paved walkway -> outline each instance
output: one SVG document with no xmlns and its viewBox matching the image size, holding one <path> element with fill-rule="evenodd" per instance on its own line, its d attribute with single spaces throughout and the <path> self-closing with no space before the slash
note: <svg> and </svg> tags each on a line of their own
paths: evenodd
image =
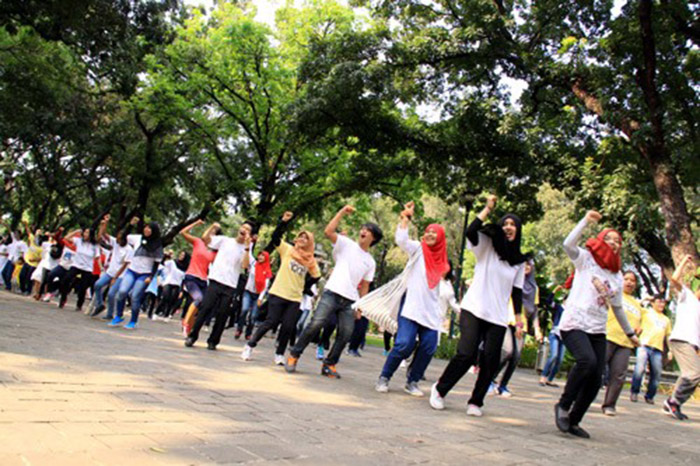
<svg viewBox="0 0 700 466">
<path fill-rule="evenodd" d="M 538 387 L 534 373 L 520 370 L 511 385 L 516 396 L 510 399 L 488 398 L 483 419 L 467 418 L 463 410 L 475 378 L 469 374 L 447 399 L 444 413 L 431 410 L 426 399 L 415 399 L 401 392 L 401 377 L 396 377 L 389 394 L 378 394 L 372 389 L 383 362 L 379 349 L 369 347 L 362 358 L 344 357 L 339 366 L 343 380 L 330 380 L 319 376 L 319 364 L 310 353 L 300 360 L 300 372 L 291 376 L 272 364 L 272 339 L 265 339 L 247 364 L 238 358 L 243 343 L 234 341 L 232 332 L 226 333 L 218 352 L 207 351 L 203 341 L 190 349 L 184 348 L 177 324 L 143 321 L 137 332 L 109 328 L 99 320 L 0 291 L 0 465 L 69 464 L 192 464 L 247 463 L 384 465 L 417 463 L 446 464 L 607 464 L 624 465 L 697 463 L 700 456 L 700 407 L 696 403 L 685 408 L 692 421 L 679 422 L 662 415 L 660 405 L 632 404 L 623 398 L 616 418 L 603 418 L 596 405 L 583 424 L 594 435 L 591 441 L 580 440 L 558 433 L 553 424 L 552 407 L 560 389 Z M 444 361 L 433 361 L 423 387 L 427 390 L 444 366 Z"/>
</svg>

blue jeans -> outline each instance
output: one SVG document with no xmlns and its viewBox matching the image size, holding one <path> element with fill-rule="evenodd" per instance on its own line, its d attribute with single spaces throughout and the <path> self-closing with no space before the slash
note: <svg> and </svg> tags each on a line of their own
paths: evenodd
<svg viewBox="0 0 700 466">
<path fill-rule="evenodd" d="M 107 316 L 106 317 L 110 319 L 114 317 L 116 302 L 116 298 L 121 285 L 122 279 L 122 275 L 116 279 L 116 280 L 113 286 L 110 287 L 108 294 Z"/>
<path fill-rule="evenodd" d="M 2 271 L 2 277 L 6 290 L 11 291 L 11 281 L 12 275 L 14 271 L 15 265 L 10 260 L 5 265 Z"/>
<path fill-rule="evenodd" d="M 257 300 L 259 295 L 246 290 L 244 290 L 242 298 L 241 311 L 237 328 L 240 333 L 246 327 L 246 336 L 251 335 L 253 326 L 258 314 L 258 309 Z"/>
<path fill-rule="evenodd" d="M 127 296 L 131 293 L 131 298 L 132 310 L 130 322 L 135 324 L 138 320 L 138 317 L 145 290 L 148 286 L 145 281 L 152 274 L 148 273 L 138 274 L 128 269 L 123 276 L 116 299 L 116 307 L 117 317 L 122 318 Z"/>
<path fill-rule="evenodd" d="M 381 376 L 390 379 L 399 366 L 401 362 L 411 356 L 416 344 L 416 337 L 419 338 L 418 349 L 407 376 L 407 382 L 417 382 L 421 380 L 437 348 L 438 342 L 438 331 L 430 329 L 402 316 L 399 316 L 398 323 L 398 329 L 395 338 L 395 344 L 388 356 L 382 369 Z"/>
<path fill-rule="evenodd" d="M 565 348 L 562 341 L 554 332 L 550 332 L 549 337 L 549 352 L 548 359 L 542 372 L 542 377 L 546 377 L 550 383 L 555 377 L 558 372 L 564 358 Z"/>
<path fill-rule="evenodd" d="M 644 378 L 647 362 L 649 363 L 649 381 L 645 398 L 649 400 L 653 400 L 657 390 L 661 375 L 663 362 L 663 353 L 658 349 L 647 346 L 642 346 L 637 348 L 636 359 L 636 364 L 634 370 L 632 382 L 631 391 L 634 395 L 640 393 L 642 383 Z"/>
<path fill-rule="evenodd" d="M 290 351 L 291 356 L 298 358 L 314 337 L 324 326 L 333 315 L 337 315 L 338 326 L 335 341 L 328 356 L 324 359 L 324 364 L 329 365 L 334 365 L 338 363 L 343 350 L 350 339 L 354 328 L 355 314 L 352 308 L 353 301 L 329 290 L 324 290 L 314 313 L 311 321 L 305 328 L 295 345 Z"/>
<path fill-rule="evenodd" d="M 109 285 L 110 282 L 113 277 L 104 272 L 94 284 L 93 293 L 94 308 L 97 309 L 104 305 L 104 288 Z"/>
<path fill-rule="evenodd" d="M 304 325 L 309 315 L 311 310 L 310 309 L 306 309 L 301 311 L 302 313 L 297 323 L 297 334 L 301 335 L 302 331 L 303 331 Z"/>
</svg>

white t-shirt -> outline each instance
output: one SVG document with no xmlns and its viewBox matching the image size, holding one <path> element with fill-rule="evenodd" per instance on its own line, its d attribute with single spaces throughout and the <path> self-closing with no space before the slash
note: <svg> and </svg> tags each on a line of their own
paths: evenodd
<svg viewBox="0 0 700 466">
<path fill-rule="evenodd" d="M 408 229 L 403 229 L 399 226 L 396 231 L 395 240 L 398 246 L 410 256 L 415 253 L 419 255 L 407 279 L 407 287 L 404 304 L 401 312 L 401 316 L 433 330 L 441 331 L 444 315 L 439 304 L 439 285 L 431 290 L 428 285 L 426 268 L 420 241 L 409 240 Z"/>
<path fill-rule="evenodd" d="M 67 270 L 72 266 L 74 256 L 74 252 L 65 245 L 63 248 L 61 257 L 59 261 L 59 265 L 63 268 Z"/>
<path fill-rule="evenodd" d="M 53 244 L 48 241 L 42 242 L 42 259 L 36 269 L 42 269 L 51 270 L 58 265 L 58 260 L 53 258 L 50 253 L 52 248 Z"/>
<path fill-rule="evenodd" d="M 236 242 L 236 239 L 220 235 L 212 237 L 208 246 L 212 249 L 218 251 L 217 255 L 210 268 L 208 279 L 233 288 L 237 287 L 238 281 L 241 271 L 241 266 L 246 253 L 245 248 L 245 244 Z"/>
<path fill-rule="evenodd" d="M 245 287 L 245 290 L 249 292 L 254 294 L 258 294 L 255 283 L 255 270 L 257 262 L 251 252 L 249 258 L 248 276 Z M 266 280 L 266 286 L 268 281 Z"/>
<path fill-rule="evenodd" d="M 128 269 L 138 274 L 150 274 L 153 270 L 153 266 L 155 262 L 155 258 L 153 257 L 141 255 L 136 255 L 136 251 L 141 247 L 142 238 L 142 234 L 132 234 L 127 236 L 127 244 L 132 247 L 134 252 Z"/>
<path fill-rule="evenodd" d="M 8 256 L 9 260 L 15 263 L 18 259 L 24 255 L 28 248 L 27 244 L 21 240 L 14 240 L 8 247 Z"/>
<path fill-rule="evenodd" d="M 623 276 L 621 272 L 615 273 L 600 267 L 588 250 L 579 247 L 577 260 L 572 261 L 575 267 L 575 275 L 569 295 L 564 306 L 564 311 L 561 318 L 559 326 L 560 331 L 580 330 L 592 334 L 605 334 L 608 316 L 608 307 L 604 298 L 597 290 L 593 283 L 597 278 L 607 290 L 611 306 L 623 306 L 622 293 Z"/>
<path fill-rule="evenodd" d="M 8 246 L 4 244 L 0 244 L 0 271 L 3 271 L 2 270 L 8 261 Z"/>
<path fill-rule="evenodd" d="M 491 238 L 482 233 L 478 233 L 479 237 L 478 245 L 473 245 L 469 240 L 467 245 L 477 258 L 472 283 L 460 304 L 461 308 L 470 312 L 477 317 L 493 324 L 506 327 L 508 323 L 508 304 L 514 287 L 522 289 L 525 277 L 525 262 L 512 267 L 506 260 L 501 260 L 493 247 Z"/>
<path fill-rule="evenodd" d="M 362 280 L 369 282 L 373 282 L 376 265 L 371 253 L 365 251 L 354 241 L 343 235 L 338 235 L 333 250 L 333 256 L 335 264 L 333 271 L 324 288 L 353 301 L 359 300 L 358 288 Z"/>
<path fill-rule="evenodd" d="M 301 303 L 300 308 L 302 311 L 307 310 L 311 310 L 313 305 L 313 301 L 318 292 L 318 288 L 316 284 L 313 284 L 310 289 L 313 295 L 303 294 Z"/>
<path fill-rule="evenodd" d="M 439 298 L 440 302 L 440 307 L 443 313 L 443 319 L 447 314 L 448 310 L 450 308 L 456 312 L 460 312 L 460 308 L 458 303 L 457 303 L 452 283 L 445 279 L 442 279 L 440 282 Z"/>
<path fill-rule="evenodd" d="M 677 340 L 687 342 L 696 347 L 700 347 L 700 303 L 694 293 L 688 287 L 683 286 L 677 301 L 675 322 L 670 336 L 670 340 Z"/>
<path fill-rule="evenodd" d="M 117 274 L 124 263 L 130 263 L 132 260 L 134 252 L 133 248 L 128 243 L 123 247 L 119 245 L 115 238 L 110 237 L 110 243 L 112 247 L 109 264 L 106 272 L 110 277 L 114 278 Z"/>
<path fill-rule="evenodd" d="M 84 241 L 82 238 L 74 238 L 72 241 L 76 248 L 73 260 L 72 266 L 77 268 L 82 271 L 92 272 L 94 267 L 94 259 L 99 256 L 99 245 Z"/>
<path fill-rule="evenodd" d="M 179 269 L 176 264 L 175 260 L 169 259 L 171 260 L 166 261 L 164 265 L 162 286 L 170 285 L 181 286 L 183 280 L 185 276 L 185 271 Z"/>
</svg>

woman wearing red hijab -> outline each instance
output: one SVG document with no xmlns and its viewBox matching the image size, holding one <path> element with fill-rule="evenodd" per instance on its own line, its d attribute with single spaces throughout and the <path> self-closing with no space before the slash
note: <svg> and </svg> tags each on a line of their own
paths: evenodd
<svg viewBox="0 0 700 466">
<path fill-rule="evenodd" d="M 235 339 L 239 339 L 243 331 L 245 325 L 245 338 L 249 341 L 258 312 L 258 308 L 257 301 L 259 296 L 267 287 L 272 276 L 269 254 L 267 251 L 261 251 L 255 260 L 251 259 L 251 264 L 249 268 L 249 273 L 242 299 L 241 314 L 239 318 L 235 335 Z"/>
<path fill-rule="evenodd" d="M 564 248 L 575 267 L 575 274 L 559 325 L 559 329 L 563 342 L 577 362 L 569 374 L 565 389 L 555 409 L 555 423 L 560 430 L 582 438 L 590 438 L 589 434 L 578 425 L 599 391 L 606 362 L 606 329 L 610 306 L 624 332 L 636 347 L 639 342 L 622 309 L 622 292 L 623 284 L 620 253 L 622 242 L 621 234 L 612 229 L 605 229 L 585 243 L 586 250 L 577 246 L 584 230 L 589 224 L 596 224 L 602 217 L 597 211 L 589 211 L 564 241 Z"/>
<path fill-rule="evenodd" d="M 419 389 L 418 385 L 437 348 L 439 332 L 442 327 L 445 316 L 439 303 L 439 283 L 449 270 L 446 241 L 444 229 L 440 224 L 432 224 L 427 227 L 421 241 L 409 240 L 408 225 L 414 213 L 414 202 L 409 202 L 402 213 L 400 222 L 396 231 L 395 240 L 398 246 L 409 255 L 412 269 L 408 272 L 406 293 L 398 319 L 398 330 L 395 337 L 395 344 L 388 356 L 376 386 L 377 392 L 387 392 L 390 379 L 402 361 L 411 355 L 416 344 L 416 336 L 419 340 L 418 349 L 410 369 L 407 374 L 407 381 L 404 390 L 412 396 L 423 396 L 423 392 Z M 412 260 L 414 254 L 421 256 Z"/>
</svg>

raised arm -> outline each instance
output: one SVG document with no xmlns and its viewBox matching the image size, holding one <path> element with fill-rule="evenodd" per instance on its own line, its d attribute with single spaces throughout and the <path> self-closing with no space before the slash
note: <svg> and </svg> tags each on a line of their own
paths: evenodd
<svg viewBox="0 0 700 466">
<path fill-rule="evenodd" d="M 263 250 L 271 254 L 281 243 L 282 237 L 287 227 L 289 222 L 293 216 L 293 212 L 288 211 L 283 214 L 280 221 L 273 232 L 272 237 L 270 241 Z"/>
<path fill-rule="evenodd" d="M 470 224 L 467 229 L 466 235 L 469 241 L 473 246 L 477 246 L 479 241 L 478 233 L 488 216 L 495 207 L 498 197 L 492 194 L 487 197 L 486 205 L 473 221 Z"/>
<path fill-rule="evenodd" d="M 586 213 L 586 215 L 579 222 L 569 234 L 564 241 L 564 249 L 566 253 L 572 261 L 577 259 L 579 254 L 578 244 L 585 229 L 588 224 L 595 224 L 602 218 L 601 214 L 595 211 L 591 210 Z"/>
<path fill-rule="evenodd" d="M 344 216 L 349 215 L 355 212 L 355 208 L 351 205 L 347 205 L 340 209 L 337 213 L 333 218 L 327 225 L 324 230 L 325 235 L 334 245 L 337 240 L 338 235 L 337 232 L 338 227 L 341 221 Z"/>
<path fill-rule="evenodd" d="M 408 226 L 414 214 L 415 205 L 412 201 L 405 204 L 404 209 L 401 213 L 400 220 L 395 233 L 395 241 L 401 250 L 410 255 L 420 244 L 419 242 L 410 240 L 408 230 Z"/>
<path fill-rule="evenodd" d="M 110 219 L 111 218 L 109 214 L 106 214 L 102 219 L 100 223 L 96 239 L 101 242 L 105 235 L 107 230 L 107 226 Z"/>
<path fill-rule="evenodd" d="M 250 234 L 246 234 L 245 245 L 245 253 L 243 259 L 242 258 L 241 270 L 247 270 L 250 264 L 250 259 L 251 239 L 252 239 Z"/>
<path fill-rule="evenodd" d="M 670 279 L 671 284 L 675 291 L 679 291 L 683 288 L 683 275 L 687 267 L 693 263 L 693 257 L 689 254 L 684 256 L 676 269 Z"/>
<path fill-rule="evenodd" d="M 202 236 L 202 240 L 208 245 L 210 243 L 211 239 L 214 229 L 219 229 L 220 231 L 221 227 L 218 222 L 214 222 L 213 224 L 209 226 Z"/>
<path fill-rule="evenodd" d="M 204 224 L 204 221 L 201 219 L 199 219 L 194 222 L 186 226 L 180 231 L 180 235 L 182 235 L 186 241 L 190 243 L 190 244 L 194 244 L 196 238 L 189 233 L 191 229 L 197 226 Z M 206 230 L 205 235 L 208 233 L 210 238 L 210 232 L 213 226 L 213 225 Z"/>
</svg>

